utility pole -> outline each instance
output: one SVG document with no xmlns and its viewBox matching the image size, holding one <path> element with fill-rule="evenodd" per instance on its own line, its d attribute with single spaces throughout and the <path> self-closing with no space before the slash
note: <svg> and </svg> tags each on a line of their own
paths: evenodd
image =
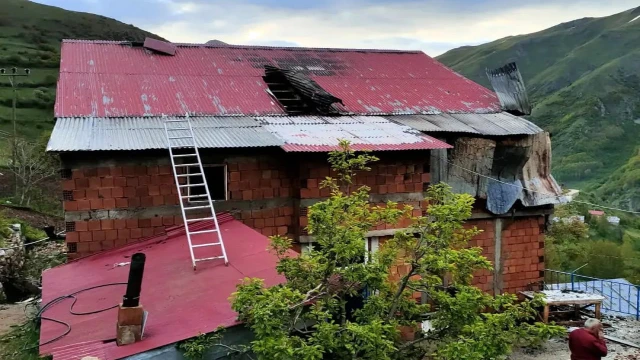
<svg viewBox="0 0 640 360">
<path fill-rule="evenodd" d="M 24 73 L 19 73 L 17 68 L 13 66 L 9 74 L 4 68 L 0 68 L 0 76 L 8 77 L 10 83 L 12 87 L 13 93 L 12 110 L 13 132 L 13 138 L 12 161 L 12 166 L 16 168 L 17 156 L 17 131 L 16 118 L 17 88 L 16 77 L 24 77 L 30 75 L 30 69 L 24 69 Z M 14 169 L 14 184 L 15 194 L 17 197 L 18 191 L 18 182 L 17 175 Z"/>
</svg>

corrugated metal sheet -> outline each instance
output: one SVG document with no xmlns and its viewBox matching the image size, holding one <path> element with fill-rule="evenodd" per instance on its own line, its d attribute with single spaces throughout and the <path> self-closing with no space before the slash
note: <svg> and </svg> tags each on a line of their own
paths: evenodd
<svg viewBox="0 0 640 360">
<path fill-rule="evenodd" d="M 161 117 L 151 117 L 147 118 L 58 118 L 47 147 L 47 151 L 79 151 L 165 149 L 167 145 L 163 124 L 165 119 Z M 274 136 L 260 125 L 256 120 L 249 117 L 205 117 L 191 119 L 197 144 L 201 148 L 258 147 L 277 146 L 283 145 L 283 141 Z M 188 134 L 177 132 L 173 135 L 179 136 Z M 173 144 L 180 145 L 187 145 L 179 143 L 177 139 Z"/>
<path fill-rule="evenodd" d="M 499 101 L 493 92 L 457 74 L 423 53 L 415 52 L 223 46 L 178 46 L 175 56 L 158 55 L 139 47 L 110 42 L 65 41 L 62 46 L 60 74 L 56 96 L 55 117 L 125 117 L 151 115 L 247 115 L 263 115 L 284 114 L 284 110 L 266 91 L 267 87 L 262 79 L 265 64 L 301 71 L 314 80 L 323 88 L 344 102 L 343 113 L 360 114 L 430 114 L 443 112 L 468 113 L 492 113 L 500 110 Z"/>
<path fill-rule="evenodd" d="M 425 135 L 410 127 L 394 123 L 382 117 L 370 116 L 321 117 L 261 117 L 257 118 L 265 127 L 269 131 L 279 138 L 284 141 L 283 150 L 291 152 L 324 152 L 338 149 L 339 140 L 350 140 L 353 150 L 373 150 L 377 151 L 396 150 L 439 149 L 452 147 L 450 145 L 429 136 Z"/>
<path fill-rule="evenodd" d="M 85 355 L 93 355 L 103 359 L 120 359 L 216 330 L 219 326 L 228 327 L 237 324 L 237 315 L 232 309 L 228 299 L 242 280 L 247 277 L 263 278 L 267 287 L 284 282 L 285 278 L 274 271 L 278 258 L 266 250 L 270 239 L 238 221 L 232 219 L 225 221 L 219 215 L 219 226 L 225 237 L 225 244 L 230 266 L 215 261 L 203 263 L 194 273 L 190 260 L 187 242 L 182 230 L 169 231 L 169 236 L 156 236 L 144 241 L 90 256 L 50 269 L 43 273 L 42 302 L 47 303 L 60 296 L 98 285 L 125 281 L 129 270 L 127 266 L 113 266 L 124 261 L 136 252 L 144 252 L 147 256 L 140 302 L 149 313 L 144 335 L 141 341 L 125 346 L 117 346 L 112 340 L 115 336 L 116 309 L 83 316 L 72 315 L 69 311 L 70 300 L 50 307 L 44 314 L 48 318 L 66 322 L 70 325 L 70 332 L 58 340 L 40 347 L 40 354 L 54 353 L 54 359 L 78 360 Z M 96 289 L 78 294 L 76 311 L 87 311 L 106 308 L 120 303 L 126 286 L 116 286 Z M 54 322 L 42 320 L 40 339 L 42 343 L 61 335 L 65 328 Z M 220 249 L 201 248 L 199 257 L 205 257 L 212 251 Z M 288 255 L 295 256 L 292 250 Z"/>
<path fill-rule="evenodd" d="M 451 114 L 417 115 L 385 117 L 388 119 L 414 128 L 426 132 L 458 132 L 475 134 L 496 136 L 519 135 L 531 135 L 543 132 L 541 128 L 526 119 L 503 112 L 502 113 L 486 114 Z"/>
</svg>

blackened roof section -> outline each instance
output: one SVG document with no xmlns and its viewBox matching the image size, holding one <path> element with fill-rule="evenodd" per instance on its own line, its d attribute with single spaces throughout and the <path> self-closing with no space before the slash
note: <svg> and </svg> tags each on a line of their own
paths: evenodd
<svg viewBox="0 0 640 360">
<path fill-rule="evenodd" d="M 531 114 L 531 105 L 529 101 L 524 82 L 515 62 L 512 62 L 502 67 L 492 70 L 487 69 L 486 72 L 493 88 L 497 95 L 503 110 L 514 115 L 527 115 Z"/>
<path fill-rule="evenodd" d="M 280 95 L 291 97 L 293 95 L 301 102 L 294 112 L 297 113 L 303 112 L 309 114 L 315 113 L 324 114 L 335 113 L 336 111 L 332 107 L 334 103 L 344 104 L 341 99 L 331 94 L 324 89 L 315 81 L 301 72 L 296 70 L 278 68 L 274 66 L 266 65 L 264 78 L 273 94 L 282 104 L 290 114 L 290 103 L 283 102 L 283 98 Z M 287 84 L 277 84 L 288 86 L 293 89 L 294 94 L 290 94 L 290 91 L 272 89 L 269 80 L 278 78 L 282 78 Z M 291 101 L 290 98 L 285 100 Z"/>
</svg>

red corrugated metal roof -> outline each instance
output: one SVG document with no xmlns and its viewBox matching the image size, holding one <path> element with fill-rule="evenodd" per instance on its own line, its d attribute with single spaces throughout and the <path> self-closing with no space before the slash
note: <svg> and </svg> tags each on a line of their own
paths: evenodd
<svg viewBox="0 0 640 360">
<path fill-rule="evenodd" d="M 79 359 L 84 356 L 97 356 L 102 360 L 117 359 L 146 351 L 214 330 L 219 326 L 230 326 L 236 324 L 236 313 L 232 310 L 228 299 L 240 281 L 246 277 L 257 277 L 265 279 L 267 286 L 283 282 L 284 278 L 275 272 L 276 257 L 266 251 L 269 239 L 226 214 L 218 217 L 229 260 L 229 266 L 213 261 L 201 263 L 195 273 L 192 268 L 184 228 L 176 228 L 169 236 L 157 237 L 122 248 L 100 253 L 43 272 L 43 286 L 42 299 L 45 304 L 55 298 L 97 285 L 127 281 L 129 266 L 113 266 L 128 261 L 133 253 L 142 252 L 146 254 L 146 262 L 140 302 L 149 313 L 143 341 L 119 348 L 112 341 L 115 337 L 116 309 L 91 315 L 75 316 L 69 313 L 71 298 L 55 305 L 45 312 L 43 316 L 66 322 L 71 325 L 71 332 L 59 340 L 40 348 L 40 354 L 54 354 L 54 360 Z M 84 312 L 105 308 L 120 303 L 126 287 L 119 285 L 95 289 L 79 294 L 74 310 Z M 45 342 L 64 333 L 65 327 L 54 322 L 42 320 L 40 341 Z M 213 256 L 208 254 L 200 254 L 201 257 Z"/>
<path fill-rule="evenodd" d="M 284 115 L 283 109 L 267 92 L 267 87 L 262 78 L 265 64 L 304 71 L 326 90 L 343 100 L 345 113 L 363 114 L 462 113 L 486 113 L 500 111 L 499 101 L 493 92 L 455 73 L 424 53 L 418 52 L 230 46 L 216 47 L 179 45 L 174 56 L 157 54 L 142 48 L 114 42 L 65 41 L 62 46 L 60 74 L 55 109 L 55 117 L 73 117 L 92 116 L 109 117 L 161 115 L 214 115 L 237 114 Z"/>
</svg>

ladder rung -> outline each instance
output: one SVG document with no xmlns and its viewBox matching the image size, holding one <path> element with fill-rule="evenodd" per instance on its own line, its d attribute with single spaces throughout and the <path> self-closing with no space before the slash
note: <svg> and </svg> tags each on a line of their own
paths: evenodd
<svg viewBox="0 0 640 360">
<path fill-rule="evenodd" d="M 181 196 L 182 199 L 199 198 L 200 197 L 207 197 L 206 193 L 201 195 L 195 195 Z"/>
<path fill-rule="evenodd" d="M 186 222 L 203 221 L 209 220 L 213 220 L 215 218 L 213 217 L 207 217 L 205 218 L 188 219 L 186 219 Z"/>
<path fill-rule="evenodd" d="M 192 248 L 205 247 L 209 246 L 213 246 L 220 245 L 219 241 L 218 243 L 198 244 L 200 245 L 192 245 Z"/>
<path fill-rule="evenodd" d="M 196 262 L 209 260 L 222 259 L 225 257 L 223 256 L 216 256 L 218 257 L 213 257 L 197 259 L 194 259 Z"/>
<path fill-rule="evenodd" d="M 201 183 L 197 184 L 191 184 L 183 185 L 179 185 L 180 188 L 190 187 L 205 186 L 205 183 Z"/>
<path fill-rule="evenodd" d="M 194 137 L 192 136 L 179 136 L 175 137 L 169 137 L 167 138 L 171 140 L 178 139 L 190 139 Z"/>
<path fill-rule="evenodd" d="M 210 208 L 210 206 L 194 206 L 192 207 L 185 207 L 184 210 L 190 210 L 197 209 Z"/>
<path fill-rule="evenodd" d="M 196 176 L 200 176 L 203 174 L 201 173 L 193 173 L 191 174 L 180 174 L 176 176 L 179 177 L 183 177 Z"/>
<path fill-rule="evenodd" d="M 181 154 L 173 155 L 174 158 L 182 157 L 197 156 L 197 154 L 195 153 L 191 154 Z"/>
<path fill-rule="evenodd" d="M 197 163 L 190 163 L 186 164 L 175 164 L 175 167 L 179 167 L 192 166 L 198 166 L 201 164 Z"/>
<path fill-rule="evenodd" d="M 195 231 L 189 232 L 190 235 L 197 234 L 211 233 L 219 231 L 216 229 L 208 229 L 210 230 L 205 230 Z M 220 243 L 215 243 L 218 244 Z"/>
</svg>

